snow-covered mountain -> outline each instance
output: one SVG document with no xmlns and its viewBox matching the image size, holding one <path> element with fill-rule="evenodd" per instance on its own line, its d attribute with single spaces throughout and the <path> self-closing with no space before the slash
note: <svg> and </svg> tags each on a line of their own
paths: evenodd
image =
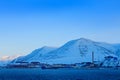
<svg viewBox="0 0 120 80">
<path fill-rule="evenodd" d="M 4 56 L 0 57 L 0 61 L 9 61 L 14 59 L 20 56 L 21 55 L 15 55 L 11 56 Z"/>
<path fill-rule="evenodd" d="M 37 49 L 33 51 L 29 54 L 25 56 L 21 56 L 17 58 L 12 61 L 13 63 L 16 62 L 22 62 L 20 61 L 28 62 L 32 62 L 36 61 L 40 62 L 42 57 L 47 53 L 49 53 L 49 52 L 54 50 L 58 48 L 45 46 L 44 47 Z"/>
<path fill-rule="evenodd" d="M 120 53 L 120 51 L 117 51 L 120 49 L 118 45 L 111 44 L 100 42 L 96 42 L 88 39 L 80 38 L 81 39 L 73 40 L 68 42 L 64 45 L 59 48 L 55 49 L 57 48 L 50 48 L 44 47 L 36 50 L 24 57 L 16 60 L 19 61 L 25 61 L 30 62 L 35 61 L 44 62 L 42 63 L 57 64 L 59 63 L 66 64 L 64 63 L 69 64 L 74 63 L 87 62 L 91 62 L 92 60 L 92 52 L 94 52 L 94 60 L 97 61 L 103 61 L 105 56 L 113 56 L 117 57 Z"/>
<path fill-rule="evenodd" d="M 92 60 L 92 52 L 94 52 L 94 57 L 95 59 L 93 60 L 97 61 L 101 61 L 104 60 L 105 55 L 106 56 L 115 56 L 114 53 L 116 50 L 111 44 L 96 42 L 92 41 L 88 39 L 81 38 L 79 39 L 70 41 L 61 47 L 56 50 L 49 53 L 44 56 L 43 61 L 47 62 L 48 63 L 69 63 L 67 64 L 72 63 L 87 62 L 91 62 Z"/>
<path fill-rule="evenodd" d="M 4 56 L 0 57 L 0 66 L 5 66 L 9 63 L 14 59 L 18 57 L 19 56 L 21 55 L 15 55 L 13 56 Z"/>
</svg>

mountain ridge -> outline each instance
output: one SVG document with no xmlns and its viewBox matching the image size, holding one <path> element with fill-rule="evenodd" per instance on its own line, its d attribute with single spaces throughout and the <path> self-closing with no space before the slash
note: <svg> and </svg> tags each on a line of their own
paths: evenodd
<svg viewBox="0 0 120 80">
<path fill-rule="evenodd" d="M 41 62 L 43 63 L 47 63 L 54 64 L 61 63 L 70 64 L 74 63 L 87 62 L 91 62 L 92 51 L 93 53 L 94 51 L 95 61 L 101 61 L 103 60 L 105 56 L 113 56 L 118 57 L 118 55 L 116 54 L 120 54 L 120 51 L 118 51 L 118 50 L 115 46 L 113 46 L 113 44 L 106 43 L 93 41 L 89 39 L 81 38 L 78 39 L 69 41 L 65 44 L 62 46 L 58 48 L 52 49 L 47 51 L 47 49 L 46 49 L 47 47 L 43 47 L 39 49 L 34 50 L 34 51 L 26 56 L 25 57 L 22 61 L 30 62 L 35 61 Z M 118 53 L 116 53 L 117 51 L 119 52 Z M 33 53 L 34 55 L 34 56 L 32 55 Z M 41 55 L 43 56 L 40 56 Z"/>
</svg>

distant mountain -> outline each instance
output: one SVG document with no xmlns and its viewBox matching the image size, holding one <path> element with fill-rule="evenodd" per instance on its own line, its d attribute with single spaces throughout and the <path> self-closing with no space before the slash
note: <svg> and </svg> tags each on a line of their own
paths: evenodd
<svg viewBox="0 0 120 80">
<path fill-rule="evenodd" d="M 0 57 L 0 61 L 13 60 L 15 58 L 19 57 L 21 55 L 16 55 L 12 56 L 4 56 Z"/>
<path fill-rule="evenodd" d="M 92 60 L 92 51 L 94 54 L 94 60 L 97 61 L 103 61 L 105 56 L 115 56 L 115 57 L 119 56 L 120 53 L 118 43 L 117 45 L 115 44 L 111 44 L 100 42 L 96 42 L 88 39 L 82 38 L 74 40 L 68 42 L 64 45 L 59 48 L 56 49 L 56 48 L 45 47 L 35 50 L 31 53 L 26 56 L 22 57 L 24 58 L 17 59 L 17 61 L 24 61 L 28 62 L 37 61 L 45 63 L 54 64 L 62 63 L 63 64 L 79 63 L 82 62 L 91 62 Z"/>
<path fill-rule="evenodd" d="M 22 62 L 20 61 L 26 62 L 30 62 L 39 61 L 40 62 L 42 57 L 47 53 L 56 49 L 58 48 L 45 46 L 44 47 L 37 49 L 33 51 L 29 54 L 25 56 L 21 56 L 13 60 L 12 62 Z"/>
<path fill-rule="evenodd" d="M 12 60 L 16 58 L 21 55 L 15 55 L 13 56 L 2 56 L 0 59 L 0 66 L 5 66 L 12 61 L 14 61 Z"/>
</svg>

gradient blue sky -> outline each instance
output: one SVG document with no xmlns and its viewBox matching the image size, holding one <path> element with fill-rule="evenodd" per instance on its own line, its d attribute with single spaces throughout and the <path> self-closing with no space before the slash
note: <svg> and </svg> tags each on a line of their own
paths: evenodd
<svg viewBox="0 0 120 80">
<path fill-rule="evenodd" d="M 45 45 L 52 46 L 60 46 L 70 40 L 80 38 L 82 37 L 90 39 L 97 41 L 100 41 L 112 43 L 120 43 L 120 0 L 0 0 L 0 56 L 21 54 L 22 55 L 30 53 L 33 49 L 39 48 Z"/>
</svg>

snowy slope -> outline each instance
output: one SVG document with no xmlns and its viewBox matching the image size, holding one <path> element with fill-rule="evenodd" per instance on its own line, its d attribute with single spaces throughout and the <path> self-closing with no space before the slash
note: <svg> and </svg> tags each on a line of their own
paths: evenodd
<svg viewBox="0 0 120 80">
<path fill-rule="evenodd" d="M 112 46 L 114 46 L 116 50 L 115 53 L 120 59 L 120 44 L 115 44 Z"/>
<path fill-rule="evenodd" d="M 84 62 L 91 62 L 92 60 L 92 52 L 94 52 L 94 60 L 97 61 L 103 61 L 105 56 L 112 56 L 117 57 L 117 56 L 119 53 L 118 49 L 120 49 L 118 45 L 117 46 L 113 44 L 111 44 L 100 42 L 96 42 L 88 39 L 82 38 L 74 40 L 68 42 L 64 45 L 57 49 L 55 48 L 44 47 L 33 51 L 31 54 L 29 54 L 26 56 L 22 58 L 17 59 L 17 61 L 25 61 L 30 62 L 35 61 L 44 62 L 42 63 L 56 64 L 60 63 L 65 64 L 77 63 Z M 118 50 L 118 54 L 117 52 Z"/>
<path fill-rule="evenodd" d="M 9 61 L 14 59 L 20 56 L 21 55 L 15 55 L 11 56 L 2 56 L 0 57 L 0 61 Z"/>
<path fill-rule="evenodd" d="M 20 61 L 29 62 L 37 61 L 40 62 L 42 57 L 43 55 L 44 57 L 44 53 L 45 54 L 56 49 L 55 47 L 49 47 L 45 46 L 41 48 L 35 50 L 29 54 L 28 55 L 19 57 L 13 60 L 12 62 L 22 62 Z"/>
<path fill-rule="evenodd" d="M 15 55 L 13 56 L 4 56 L 0 57 L 0 66 L 5 66 L 9 63 L 14 59 L 18 57 L 19 56 L 21 55 Z"/>
<path fill-rule="evenodd" d="M 104 60 L 104 57 L 109 55 L 114 56 L 115 56 L 114 53 L 114 48 L 112 46 L 105 43 L 100 43 L 89 40 L 87 39 L 81 38 L 79 39 L 70 41 L 61 47 L 56 50 L 49 53 L 44 56 L 43 61 L 47 62 L 48 63 L 68 63 L 68 64 L 72 63 L 87 62 L 89 61 L 90 63 L 92 60 L 92 52 L 94 52 L 95 60 L 96 61 L 100 61 Z M 113 48 L 113 50 L 110 49 Z"/>
</svg>

